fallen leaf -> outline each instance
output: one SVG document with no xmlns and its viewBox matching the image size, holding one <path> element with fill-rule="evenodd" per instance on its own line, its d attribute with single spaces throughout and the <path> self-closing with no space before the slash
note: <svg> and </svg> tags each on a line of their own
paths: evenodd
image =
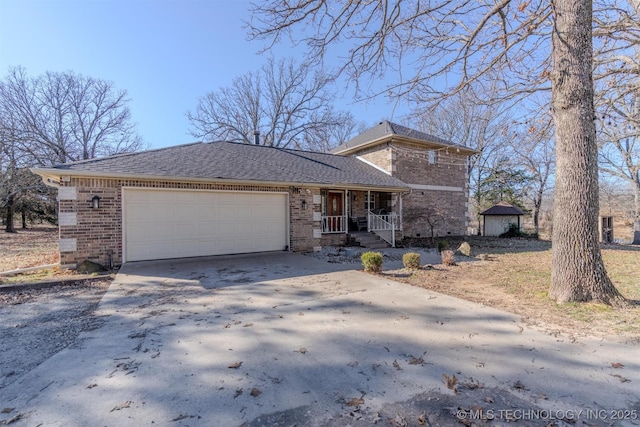
<svg viewBox="0 0 640 427">
<path fill-rule="evenodd" d="M 356 406 L 363 405 L 365 402 L 363 398 L 362 397 L 360 398 L 354 398 L 350 399 L 347 403 L 347 406 Z"/>
<path fill-rule="evenodd" d="M 93 383 L 95 384 L 91 384 L 85 388 L 90 389 L 91 389 L 98 386 L 96 385 L 98 384 Z"/>
<path fill-rule="evenodd" d="M 405 418 L 399 415 L 398 415 L 392 420 L 390 420 L 393 427 L 406 427 L 408 426 L 407 422 Z"/>
<path fill-rule="evenodd" d="M 423 412 L 418 416 L 418 423 L 421 425 L 426 425 L 427 419 L 426 414 L 427 413 Z"/>
<path fill-rule="evenodd" d="M 526 386 L 519 380 L 514 383 L 513 388 L 519 390 L 527 390 Z"/>
<path fill-rule="evenodd" d="M 491 397 L 490 396 L 486 396 L 484 399 L 485 402 L 490 403 L 494 403 L 494 399 Z"/>
<path fill-rule="evenodd" d="M 227 367 L 231 369 L 236 369 L 240 367 L 241 366 L 243 362 L 241 361 L 233 363 Z"/>
<path fill-rule="evenodd" d="M 241 388 L 237 388 L 234 395 L 234 399 L 243 394 L 243 389 Z"/>
<path fill-rule="evenodd" d="M 299 312 L 298 315 L 299 316 L 304 316 L 304 313 L 303 312 Z"/>
<path fill-rule="evenodd" d="M 114 407 L 110 412 L 118 411 L 123 409 L 130 408 L 130 407 L 133 402 L 131 401 L 126 401 L 121 404 Z"/>
<path fill-rule="evenodd" d="M 258 389 L 253 387 L 250 393 L 250 394 L 252 397 L 256 397 L 263 393 Z"/>
<path fill-rule="evenodd" d="M 246 323 L 246 324 L 242 326 L 244 327 L 249 327 L 253 326 L 253 323 Z"/>
<path fill-rule="evenodd" d="M 296 351 L 302 354 L 306 354 L 308 351 L 305 347 L 301 347 Z"/>
<path fill-rule="evenodd" d="M 402 370 L 402 369 L 396 360 L 394 360 L 393 365 L 397 370 Z"/>
<path fill-rule="evenodd" d="M 617 362 L 613 363 L 611 363 L 611 367 L 617 369 L 619 369 L 624 368 L 625 365 L 621 363 Z"/>
<path fill-rule="evenodd" d="M 618 374 L 610 374 L 611 376 L 619 379 L 621 383 L 622 382 L 625 383 L 625 382 L 629 382 L 632 381 Z"/>
<path fill-rule="evenodd" d="M 416 358 L 412 356 L 408 363 L 411 365 L 422 365 L 424 362 L 423 358 Z"/>
<path fill-rule="evenodd" d="M 457 388 L 458 380 L 454 373 L 451 377 L 446 374 L 443 373 L 443 377 L 445 380 L 445 385 L 455 393 L 457 394 Z"/>
<path fill-rule="evenodd" d="M 1 413 L 3 413 L 7 414 L 12 412 L 15 408 L 9 407 L 5 407 L 7 408 L 2 409 Z"/>
</svg>

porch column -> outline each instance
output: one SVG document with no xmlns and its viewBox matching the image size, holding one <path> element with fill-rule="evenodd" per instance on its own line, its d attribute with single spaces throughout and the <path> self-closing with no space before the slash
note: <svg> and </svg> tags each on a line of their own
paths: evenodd
<svg viewBox="0 0 640 427">
<path fill-rule="evenodd" d="M 370 232 L 370 209 L 369 209 L 371 202 L 371 192 L 369 189 L 367 192 L 367 199 L 366 203 L 367 211 L 367 231 Z"/>
</svg>

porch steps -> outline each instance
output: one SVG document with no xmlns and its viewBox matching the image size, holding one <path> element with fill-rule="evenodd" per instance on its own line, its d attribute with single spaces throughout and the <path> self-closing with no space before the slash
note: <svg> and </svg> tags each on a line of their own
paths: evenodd
<svg viewBox="0 0 640 427">
<path fill-rule="evenodd" d="M 375 234 L 371 232 L 350 232 L 348 242 L 350 244 L 356 244 L 362 247 L 370 249 L 381 249 L 391 247 L 388 243 Z"/>
</svg>

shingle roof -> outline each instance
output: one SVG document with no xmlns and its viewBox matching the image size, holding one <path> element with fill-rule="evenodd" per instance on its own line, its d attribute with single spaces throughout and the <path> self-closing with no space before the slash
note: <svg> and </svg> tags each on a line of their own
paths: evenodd
<svg viewBox="0 0 640 427">
<path fill-rule="evenodd" d="M 382 139 L 386 137 L 399 136 L 432 143 L 443 146 L 463 148 L 467 150 L 474 151 L 468 147 L 463 146 L 433 135 L 413 129 L 388 121 L 384 121 L 330 151 L 332 153 L 340 153 L 346 150 L 355 148 Z"/>
<path fill-rule="evenodd" d="M 383 187 L 408 188 L 403 182 L 353 157 L 264 146 L 220 141 L 208 143 L 196 143 L 57 165 L 47 170 L 54 170 L 62 175 L 66 172 L 74 175 L 97 174 L 104 176 L 146 176 L 174 178 L 218 179 L 246 181 L 309 184 L 342 184 Z"/>
<path fill-rule="evenodd" d="M 525 215 L 525 212 L 518 208 L 506 202 L 502 201 L 492 207 L 479 214 L 482 215 L 494 215 L 498 216 L 503 215 Z"/>
</svg>

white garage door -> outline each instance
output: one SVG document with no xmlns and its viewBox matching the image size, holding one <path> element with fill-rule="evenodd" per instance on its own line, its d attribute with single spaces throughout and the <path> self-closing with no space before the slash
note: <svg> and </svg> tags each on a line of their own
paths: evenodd
<svg viewBox="0 0 640 427">
<path fill-rule="evenodd" d="M 211 255 L 246 253 L 266 251 L 283 250 L 288 246 L 287 229 L 287 195 L 275 193 L 249 193 L 179 190 L 123 189 L 123 237 L 124 261 L 135 261 Z"/>
</svg>

